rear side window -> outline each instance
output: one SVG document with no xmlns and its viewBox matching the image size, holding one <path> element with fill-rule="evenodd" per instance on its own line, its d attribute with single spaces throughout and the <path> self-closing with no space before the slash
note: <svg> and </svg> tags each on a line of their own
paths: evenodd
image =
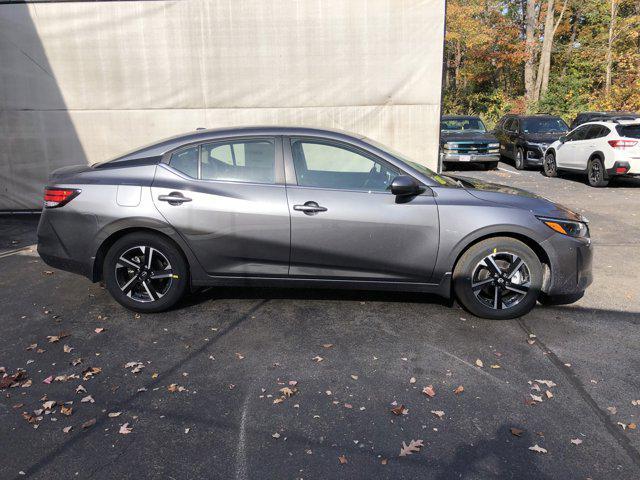
<svg viewBox="0 0 640 480">
<path fill-rule="evenodd" d="M 275 142 L 271 139 L 256 139 L 233 142 L 220 142 L 202 145 L 201 158 L 201 178 L 205 180 L 215 180 L 234 181 L 252 183 L 275 183 Z"/>
<path fill-rule="evenodd" d="M 640 124 L 636 124 L 632 125 L 620 125 L 616 126 L 617 131 L 620 136 L 637 139 L 640 139 Z"/>
<path fill-rule="evenodd" d="M 198 177 L 198 154 L 199 148 L 196 146 L 181 150 L 172 154 L 169 164 L 171 167 L 191 177 L 196 178 Z"/>
</svg>

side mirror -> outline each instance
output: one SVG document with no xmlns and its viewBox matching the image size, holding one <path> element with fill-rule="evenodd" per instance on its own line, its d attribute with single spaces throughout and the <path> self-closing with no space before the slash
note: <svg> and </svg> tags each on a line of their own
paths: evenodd
<svg viewBox="0 0 640 480">
<path fill-rule="evenodd" d="M 420 194 L 424 191 L 418 182 L 414 178 L 407 175 L 400 175 L 395 177 L 390 186 L 390 190 L 393 195 L 400 196 L 411 196 Z"/>
<path fill-rule="evenodd" d="M 564 135 L 559 138 L 559 141 L 563 144 L 567 141 L 567 137 L 568 136 Z"/>
</svg>

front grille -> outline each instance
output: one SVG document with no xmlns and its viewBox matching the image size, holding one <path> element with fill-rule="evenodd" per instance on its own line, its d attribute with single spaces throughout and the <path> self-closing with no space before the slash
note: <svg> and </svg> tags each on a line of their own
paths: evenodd
<svg viewBox="0 0 640 480">
<path fill-rule="evenodd" d="M 473 143 L 451 142 L 452 143 L 456 143 L 459 145 L 456 147 L 448 148 L 444 147 L 447 151 L 460 154 L 476 154 L 497 153 L 498 150 L 497 147 L 489 148 L 488 143 Z"/>
</svg>

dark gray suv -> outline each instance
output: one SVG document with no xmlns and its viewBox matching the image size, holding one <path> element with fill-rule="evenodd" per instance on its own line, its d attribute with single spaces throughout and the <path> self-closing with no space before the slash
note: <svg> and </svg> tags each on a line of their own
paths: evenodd
<svg viewBox="0 0 640 480">
<path fill-rule="evenodd" d="M 567 303 L 577 300 L 592 281 L 589 231 L 585 219 L 561 206 L 524 191 L 474 180 L 439 175 L 371 140 L 342 132 L 307 128 L 253 127 L 200 131 L 174 137 L 101 164 L 61 168 L 53 173 L 45 190 L 44 207 L 38 231 L 38 252 L 48 265 L 84 275 L 93 281 L 103 280 L 112 296 L 125 307 L 142 312 L 158 312 L 174 306 L 187 290 L 200 286 L 285 286 L 399 290 L 434 293 L 449 298 L 454 296 L 474 315 L 496 319 L 513 318 L 527 313 L 537 302 Z"/>
</svg>

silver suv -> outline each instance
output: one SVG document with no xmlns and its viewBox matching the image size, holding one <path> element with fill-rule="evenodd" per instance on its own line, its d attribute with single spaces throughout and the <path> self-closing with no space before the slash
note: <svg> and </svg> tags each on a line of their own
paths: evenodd
<svg viewBox="0 0 640 480">
<path fill-rule="evenodd" d="M 38 231 L 38 252 L 48 265 L 84 275 L 93 281 L 103 280 L 112 296 L 125 307 L 142 312 L 158 312 L 172 307 L 191 288 L 201 286 L 284 286 L 403 290 L 434 293 L 449 298 L 454 296 L 473 314 L 490 319 L 513 318 L 527 313 L 538 300 L 549 304 L 577 301 L 591 282 L 591 250 L 587 223 L 580 215 L 539 197 L 513 188 L 439 175 L 371 140 L 342 132 L 305 128 L 255 127 L 202 131 L 174 137 L 101 164 L 63 168 L 54 172 L 45 191 L 44 207 Z"/>
</svg>

